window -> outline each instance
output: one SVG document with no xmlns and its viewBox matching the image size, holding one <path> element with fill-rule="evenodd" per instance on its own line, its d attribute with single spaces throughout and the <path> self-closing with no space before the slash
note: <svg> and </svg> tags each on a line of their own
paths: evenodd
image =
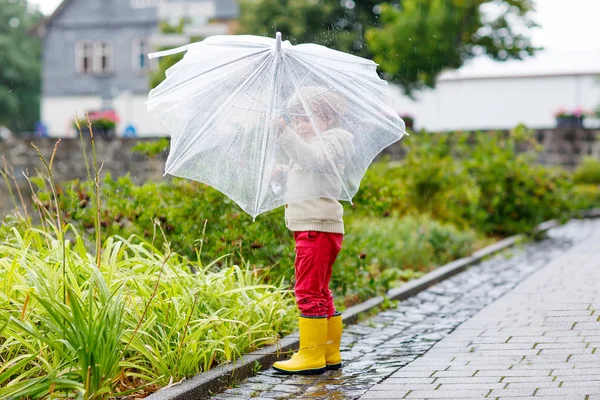
<svg viewBox="0 0 600 400">
<path fill-rule="evenodd" d="M 94 53 L 93 46 L 94 46 L 93 42 L 87 41 L 82 41 L 77 43 L 76 48 L 76 69 L 77 73 L 86 75 L 93 73 L 93 59 Z"/>
<path fill-rule="evenodd" d="M 109 74 L 113 72 L 113 51 L 112 44 L 105 42 L 96 42 L 94 47 L 95 51 L 95 65 L 94 69 L 96 74 L 102 75 Z"/>
<path fill-rule="evenodd" d="M 100 41 L 96 42 L 88 41 L 81 41 L 76 44 L 76 69 L 77 73 L 85 75 L 93 74 L 102 75 L 113 73 L 113 51 L 112 44 Z"/>
<path fill-rule="evenodd" d="M 148 57 L 148 54 L 151 50 L 149 42 L 147 39 L 135 39 L 132 44 L 132 53 L 133 67 L 134 71 L 141 72 L 147 71 L 151 69 L 151 61 Z"/>
</svg>

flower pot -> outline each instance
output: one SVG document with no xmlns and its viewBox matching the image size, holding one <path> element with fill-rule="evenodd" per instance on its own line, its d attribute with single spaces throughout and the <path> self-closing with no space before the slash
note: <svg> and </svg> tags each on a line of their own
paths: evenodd
<svg viewBox="0 0 600 400">
<path fill-rule="evenodd" d="M 414 119 L 410 117 L 408 117 L 404 116 L 406 117 L 401 117 L 405 123 L 406 130 L 407 129 L 408 129 L 412 130 L 414 127 Z"/>
<path fill-rule="evenodd" d="M 581 128 L 583 127 L 583 123 L 585 116 L 576 116 L 573 115 L 569 116 L 560 116 L 556 118 L 556 124 L 557 128 Z"/>
</svg>

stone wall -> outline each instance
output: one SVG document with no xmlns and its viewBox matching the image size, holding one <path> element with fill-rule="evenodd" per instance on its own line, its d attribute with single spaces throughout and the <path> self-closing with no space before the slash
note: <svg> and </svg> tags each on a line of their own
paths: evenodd
<svg viewBox="0 0 600 400">
<path fill-rule="evenodd" d="M 155 159 L 151 159 L 131 149 L 136 145 L 145 142 L 153 142 L 153 139 L 143 140 L 137 139 L 115 139 L 110 141 L 100 140 L 95 141 L 97 160 L 97 164 L 101 169 L 102 176 L 109 172 L 114 178 L 130 173 L 134 181 L 140 183 L 150 179 L 163 179 L 163 169 L 167 154 L 162 154 Z M 32 144 L 38 147 L 43 156 L 49 161 L 56 143 L 55 139 L 20 139 L 0 140 L 0 158 L 4 158 L 9 166 L 14 169 L 19 188 L 26 194 L 30 192 L 28 183 L 22 174 L 35 175 L 36 170 L 42 170 L 44 166 Z M 80 139 L 61 139 L 53 163 L 53 175 L 58 182 L 76 179 L 87 179 L 87 172 Z M 4 180 L 0 176 L 0 216 L 10 210 L 13 204 Z M 92 154 L 90 141 L 86 139 L 85 144 L 89 164 L 91 169 Z M 0 159 L 0 167 L 3 168 L 4 159 Z"/>
<path fill-rule="evenodd" d="M 157 159 L 150 159 L 131 149 L 140 142 L 149 142 L 153 140 L 116 139 L 111 141 L 100 140 L 96 142 L 98 165 L 102 165 L 102 174 L 109 173 L 115 177 L 130 173 L 135 182 L 142 182 L 151 179 L 167 179 L 162 176 L 166 154 L 161 154 Z M 600 159 L 600 131 L 583 129 L 550 129 L 536 131 L 538 141 L 545 147 L 540 157 L 540 163 L 550 165 L 561 165 L 567 168 L 574 168 L 584 156 L 592 156 Z M 31 142 L 37 146 L 48 160 L 57 141 L 50 139 L 20 139 L 0 141 L 0 153 L 15 170 L 18 177 L 19 186 L 26 191 L 29 186 L 20 171 L 27 171 L 31 174 L 43 167 Z M 54 162 L 54 174 L 57 182 L 79 178 L 84 179 L 87 175 L 80 139 L 63 139 L 60 143 Z M 11 204 L 5 182 L 0 178 L 0 215 L 10 209 Z M 395 159 L 401 159 L 406 150 L 401 140 L 383 152 Z M 86 144 L 88 159 L 91 155 L 91 145 L 87 139 Z"/>
<path fill-rule="evenodd" d="M 556 165 L 571 169 L 575 168 L 585 156 L 591 156 L 600 159 L 600 130 L 582 129 L 546 129 L 536 131 L 536 140 L 543 146 L 543 150 L 539 157 L 539 163 L 546 165 Z M 383 154 L 389 155 L 392 159 L 402 159 L 406 153 L 406 148 L 401 141 L 385 149 Z"/>
</svg>

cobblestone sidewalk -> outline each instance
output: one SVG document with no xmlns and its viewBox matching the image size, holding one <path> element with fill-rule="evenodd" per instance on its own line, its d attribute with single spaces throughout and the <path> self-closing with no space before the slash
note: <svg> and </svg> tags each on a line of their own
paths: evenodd
<svg viewBox="0 0 600 400">
<path fill-rule="evenodd" d="M 433 390 L 439 393 L 440 386 L 432 383 L 436 378 L 428 377 L 437 370 L 423 370 L 428 364 L 420 364 L 409 371 L 419 376 L 395 377 L 381 385 L 375 386 L 395 373 L 401 373 L 427 357 L 414 360 L 426 353 L 439 340 L 447 358 L 445 368 L 454 364 L 447 352 L 456 347 L 443 347 L 444 339 L 461 324 L 514 288 L 531 274 L 545 267 L 554 259 L 569 251 L 576 244 L 589 242 L 591 236 L 600 234 L 600 223 L 591 221 L 573 221 L 565 226 L 551 230 L 548 239 L 541 242 L 528 244 L 507 254 L 496 256 L 401 303 L 395 308 L 379 314 L 366 322 L 348 327 L 344 332 L 342 343 L 342 354 L 345 366 L 341 371 L 331 371 L 319 376 L 309 377 L 276 375 L 269 369 L 214 397 L 214 399 L 242 400 L 249 399 L 357 399 L 364 395 L 368 398 L 403 398 L 412 390 Z M 470 351 L 469 343 L 464 343 L 466 354 Z M 411 386 L 423 384 L 430 386 Z M 491 387 L 483 394 L 488 394 Z"/>
<path fill-rule="evenodd" d="M 501 399 L 572 399 L 585 400 L 600 399 L 600 221 L 589 221 L 585 223 L 577 223 L 579 228 L 590 227 L 589 236 L 555 258 L 542 269 L 535 273 L 502 298 L 486 307 L 439 342 L 423 356 L 400 370 L 382 383 L 373 387 L 362 399 L 459 399 L 478 398 Z"/>
</svg>

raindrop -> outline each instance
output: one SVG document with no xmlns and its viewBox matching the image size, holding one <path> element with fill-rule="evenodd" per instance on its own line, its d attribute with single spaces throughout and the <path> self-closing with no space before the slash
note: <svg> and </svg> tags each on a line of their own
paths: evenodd
<svg viewBox="0 0 600 400">
<path fill-rule="evenodd" d="M 382 10 L 381 6 L 379 5 L 375 5 L 372 9 L 373 13 L 376 14 L 380 14 Z"/>
<path fill-rule="evenodd" d="M 20 25 L 20 20 L 16 17 L 12 17 L 9 21 L 9 23 L 10 27 L 15 28 L 19 27 Z"/>
<path fill-rule="evenodd" d="M 356 3 L 352 0 L 347 0 L 345 3 L 345 7 L 351 10 L 355 8 Z"/>
</svg>

